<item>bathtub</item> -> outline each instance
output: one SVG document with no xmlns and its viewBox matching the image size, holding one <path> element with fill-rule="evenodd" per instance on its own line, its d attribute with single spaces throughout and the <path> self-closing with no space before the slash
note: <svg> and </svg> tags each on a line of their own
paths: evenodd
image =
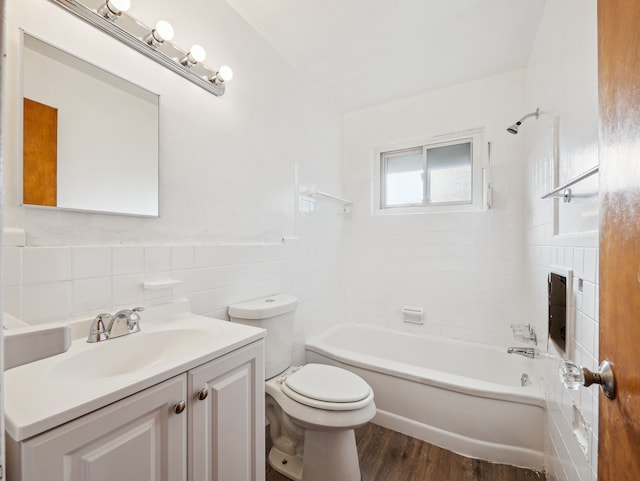
<svg viewBox="0 0 640 481">
<path fill-rule="evenodd" d="M 373 389 L 378 410 L 373 422 L 380 425 L 415 437 L 465 456 L 539 470 L 543 470 L 545 411 L 544 396 L 532 372 L 532 360 L 516 355 L 506 353 L 506 349 L 480 344 L 435 337 L 416 336 L 382 328 L 351 324 L 346 324 L 332 328 L 307 342 L 305 350 L 306 361 L 334 365 L 350 370 L 365 379 Z M 528 373 L 530 380 L 527 386 L 520 385 L 522 373 Z"/>
</svg>

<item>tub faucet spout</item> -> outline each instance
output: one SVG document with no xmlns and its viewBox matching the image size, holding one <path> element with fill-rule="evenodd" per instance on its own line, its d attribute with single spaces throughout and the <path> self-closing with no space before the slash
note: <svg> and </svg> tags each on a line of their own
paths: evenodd
<svg viewBox="0 0 640 481">
<path fill-rule="evenodd" d="M 535 352 L 534 348 L 528 347 L 509 347 L 507 350 L 508 353 L 521 355 L 532 359 L 535 357 Z"/>
</svg>

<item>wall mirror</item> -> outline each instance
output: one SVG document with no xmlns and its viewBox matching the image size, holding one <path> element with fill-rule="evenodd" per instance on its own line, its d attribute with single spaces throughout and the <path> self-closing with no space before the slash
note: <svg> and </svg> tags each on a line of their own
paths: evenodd
<svg viewBox="0 0 640 481">
<path fill-rule="evenodd" d="M 145 89 L 66 52 L 23 31 L 21 35 L 22 67 L 22 126 L 20 144 L 22 148 L 22 204 L 27 205 L 72 210 L 146 216 L 158 216 L 158 191 L 159 173 L 158 162 L 159 96 Z"/>
</svg>

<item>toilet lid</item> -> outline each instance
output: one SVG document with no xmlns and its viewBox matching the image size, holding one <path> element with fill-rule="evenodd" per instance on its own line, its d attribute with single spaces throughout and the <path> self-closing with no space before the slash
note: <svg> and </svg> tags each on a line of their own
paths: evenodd
<svg viewBox="0 0 640 481">
<path fill-rule="evenodd" d="M 287 377 L 283 384 L 292 391 L 300 396 L 325 403 L 356 403 L 364 400 L 372 395 L 371 388 L 363 379 L 347 370 L 332 366 L 320 364 L 307 364 Z M 299 397 L 295 396 L 296 401 L 304 402 Z M 289 394 L 285 388 L 285 393 Z"/>
</svg>

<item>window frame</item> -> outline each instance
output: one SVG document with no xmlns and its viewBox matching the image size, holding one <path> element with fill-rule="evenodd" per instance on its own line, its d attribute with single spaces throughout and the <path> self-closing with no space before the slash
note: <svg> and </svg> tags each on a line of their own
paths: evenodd
<svg viewBox="0 0 640 481">
<path fill-rule="evenodd" d="M 373 148 L 372 171 L 372 208 L 374 215 L 385 215 L 417 213 L 483 210 L 483 166 L 483 129 L 476 129 L 467 131 L 430 137 L 426 139 L 410 141 Z M 471 150 L 471 201 L 427 202 L 429 192 L 428 171 L 428 159 L 427 150 L 434 148 L 469 143 Z M 387 160 L 395 155 L 400 155 L 421 150 L 423 159 L 423 199 L 421 203 L 413 203 L 398 205 L 385 205 L 386 191 L 386 176 Z"/>
</svg>

